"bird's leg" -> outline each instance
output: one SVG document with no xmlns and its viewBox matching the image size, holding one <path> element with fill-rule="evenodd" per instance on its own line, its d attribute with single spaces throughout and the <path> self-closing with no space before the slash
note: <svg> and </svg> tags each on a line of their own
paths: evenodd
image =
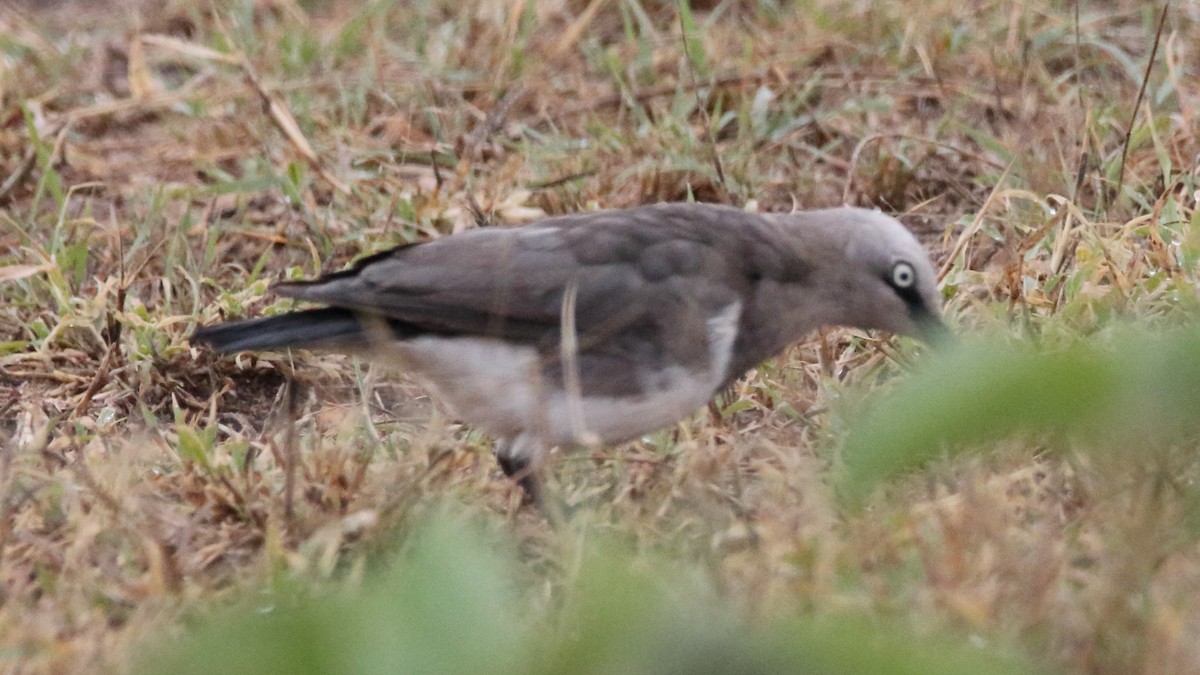
<svg viewBox="0 0 1200 675">
<path fill-rule="evenodd" d="M 541 483 L 539 473 L 541 452 L 528 452 L 532 444 L 521 435 L 516 439 L 498 439 L 495 445 L 494 455 L 501 469 L 506 476 L 516 481 L 523 490 L 526 501 L 541 509 L 543 505 Z"/>
<path fill-rule="evenodd" d="M 548 501 L 543 498 L 541 473 L 545 464 L 546 449 L 537 438 L 530 434 L 520 434 L 514 439 L 502 439 L 496 443 L 494 454 L 503 472 L 521 486 L 526 498 L 525 503 L 530 503 L 546 518 L 551 527 L 557 529 L 563 527 L 569 519 L 573 511 L 559 500 L 553 497 Z"/>
</svg>

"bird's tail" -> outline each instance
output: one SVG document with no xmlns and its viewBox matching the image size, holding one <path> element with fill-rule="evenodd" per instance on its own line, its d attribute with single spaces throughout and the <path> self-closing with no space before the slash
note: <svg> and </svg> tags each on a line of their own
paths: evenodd
<svg viewBox="0 0 1200 675">
<path fill-rule="evenodd" d="M 321 308 L 295 312 L 276 316 L 218 324 L 197 329 L 190 339 L 194 343 L 207 344 L 218 352 L 227 353 L 248 350 L 264 350 L 290 348 L 331 349 L 336 350 L 366 344 L 365 330 L 353 311 L 341 308 Z"/>
</svg>

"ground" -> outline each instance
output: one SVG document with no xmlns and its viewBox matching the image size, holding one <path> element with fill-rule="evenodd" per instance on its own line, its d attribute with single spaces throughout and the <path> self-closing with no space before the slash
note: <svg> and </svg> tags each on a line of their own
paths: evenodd
<svg viewBox="0 0 1200 675">
<path fill-rule="evenodd" d="M 354 569 L 447 499 L 518 544 L 529 574 L 552 590 L 571 581 L 555 531 L 496 470 L 487 439 L 446 417 L 416 384 L 344 358 L 302 354 L 218 358 L 186 341 L 195 325 L 290 307 L 267 291 L 271 281 L 337 270 L 363 254 L 476 226 L 517 224 L 544 215 L 693 198 L 769 212 L 850 203 L 892 212 L 922 237 L 942 272 L 947 317 L 957 332 L 1005 341 L 1102 335 L 1117 318 L 1156 327 L 1181 321 L 1196 307 L 1200 14 L 1195 3 L 990 3 L 937 0 L 892 3 L 605 0 L 417 2 L 15 0 L 0 6 L 0 660 L 12 671 L 123 670 L 141 643 L 280 575 L 317 586 L 355 584 Z M 634 444 L 555 458 L 549 490 L 575 509 L 580 524 L 660 554 L 702 561 L 715 586 L 749 617 L 854 610 L 907 619 L 917 630 L 957 632 L 1017 650 L 1048 667 L 1076 673 L 1200 672 L 1200 544 L 1191 505 L 1192 443 L 1136 461 L 1101 460 L 1056 439 L 1011 439 L 902 477 L 876 491 L 866 512 L 844 509 L 833 486 L 841 440 L 870 396 L 895 388 L 929 351 L 882 335 L 829 329 L 754 370 L 695 418 Z"/>
</svg>

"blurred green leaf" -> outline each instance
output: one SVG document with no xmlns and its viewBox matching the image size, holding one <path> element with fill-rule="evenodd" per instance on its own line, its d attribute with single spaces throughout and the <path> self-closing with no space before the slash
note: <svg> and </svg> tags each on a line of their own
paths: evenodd
<svg viewBox="0 0 1200 675">
<path fill-rule="evenodd" d="M 342 673 L 525 673 L 529 665 L 518 660 L 527 652 L 528 629 L 510 581 L 504 575 L 515 562 L 465 529 L 443 521 L 410 539 L 407 552 L 395 567 L 350 597 L 320 597 L 293 607 L 275 607 L 265 598 L 258 607 L 233 610 L 209 620 L 174 650 L 158 649 L 140 664 L 141 673 L 286 673 L 292 675 Z"/>
<path fill-rule="evenodd" d="M 848 436 L 843 453 L 845 468 L 840 487 L 852 503 L 866 495 L 878 483 L 937 457 L 1023 432 L 1072 435 L 1095 445 L 1120 445 L 1124 440 L 1165 441 L 1197 428 L 1200 408 L 1200 330 L 1189 327 L 1158 336 L 1130 331 L 1117 336 L 1105 347 L 1081 340 L 1062 349 L 1042 350 L 1031 347 L 999 347 L 983 343 L 966 344 L 948 353 L 931 354 L 923 368 L 871 408 Z"/>
</svg>

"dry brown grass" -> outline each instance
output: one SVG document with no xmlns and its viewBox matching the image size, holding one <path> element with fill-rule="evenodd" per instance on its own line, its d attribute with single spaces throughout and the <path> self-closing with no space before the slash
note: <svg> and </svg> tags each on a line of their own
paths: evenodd
<svg viewBox="0 0 1200 675">
<path fill-rule="evenodd" d="M 552 531 L 526 510 L 488 457 L 489 441 L 439 416 L 420 390 L 338 358 L 251 356 L 218 360 L 186 344 L 196 323 L 269 311 L 268 280 L 336 269 L 363 252 L 473 226 L 471 199 L 500 224 L 551 213 L 692 198 L 777 210 L 848 202 L 882 206 L 919 231 L 945 266 L 949 316 L 965 331 L 1061 336 L 1102 332 L 1113 316 L 1168 323 L 1196 306 L 1199 14 L 1193 2 L 1170 8 L 1141 109 L 1132 109 L 1155 38 L 1157 8 L 1125 0 L 1074 7 L 1058 3 L 808 3 L 803 11 L 744 1 L 694 2 L 696 50 L 686 59 L 675 2 L 360 3 L 123 1 L 119 8 L 62 0 L 0 4 L 0 584 L 0 657 L 10 671 L 122 669 L 138 641 L 178 628 L 195 611 L 285 582 L 353 584 L 372 555 L 444 498 L 461 503 L 491 529 L 512 533 L 546 594 L 571 575 Z M 864 517 L 841 514 L 827 484 L 849 408 L 837 401 L 846 393 L 881 388 L 898 370 L 897 349 L 875 337 L 833 330 L 754 371 L 714 409 L 640 444 L 557 459 L 551 489 L 582 509 L 575 536 L 606 530 L 645 548 L 705 562 L 717 585 L 752 617 L 855 609 L 906 618 L 921 631 L 955 630 L 1077 673 L 1200 672 L 1200 550 L 1186 477 L 1198 470 L 1188 450 L 1121 463 L 1015 441 L 977 458 L 944 463 L 887 490 Z"/>
</svg>

